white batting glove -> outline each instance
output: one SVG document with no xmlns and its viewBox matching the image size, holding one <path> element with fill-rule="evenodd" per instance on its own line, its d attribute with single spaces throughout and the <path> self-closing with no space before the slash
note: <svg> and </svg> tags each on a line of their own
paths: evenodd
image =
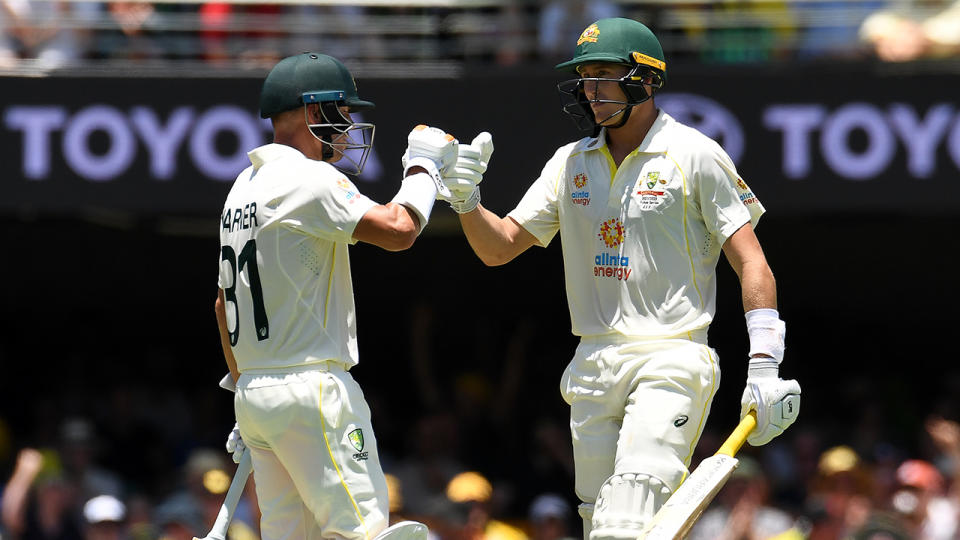
<svg viewBox="0 0 960 540">
<path fill-rule="evenodd" d="M 757 411 L 757 425 L 747 440 L 752 446 L 760 446 L 767 443 L 787 429 L 797 418 L 800 406 L 801 388 L 796 380 L 782 380 L 778 373 L 778 363 L 774 358 L 760 357 L 750 358 L 746 384 L 741 400 L 740 418 L 745 417 L 751 409 Z"/>
<path fill-rule="evenodd" d="M 421 125 L 416 126 L 408 136 L 408 146 L 402 157 L 405 178 L 410 168 L 418 166 L 425 169 L 436 185 L 438 192 L 445 197 L 450 196 L 450 191 L 443 182 L 441 174 L 451 168 L 457 160 L 458 148 L 458 141 L 451 135 L 438 128 Z"/>
<path fill-rule="evenodd" d="M 438 194 L 438 198 L 445 200 L 450 203 L 455 212 L 462 214 L 474 210 L 480 202 L 480 193 L 478 185 L 481 181 L 487 168 L 494 149 L 491 133 L 482 132 L 475 137 L 470 145 L 459 145 L 458 156 L 456 163 L 449 171 L 443 174 L 443 180 L 450 193 L 449 198 Z"/>
<path fill-rule="evenodd" d="M 243 453 L 246 448 L 244 441 L 243 442 L 237 423 L 229 434 L 225 446 L 227 451 L 232 454 L 232 459 L 235 463 L 239 463 Z"/>
</svg>

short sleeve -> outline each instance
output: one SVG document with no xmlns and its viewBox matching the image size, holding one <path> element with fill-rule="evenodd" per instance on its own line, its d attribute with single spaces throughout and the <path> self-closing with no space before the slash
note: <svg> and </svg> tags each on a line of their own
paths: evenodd
<svg viewBox="0 0 960 540">
<path fill-rule="evenodd" d="M 765 211 L 762 205 L 749 187 L 739 175 L 731 159 L 719 146 L 710 141 L 713 145 L 703 154 L 701 163 L 697 170 L 697 185 L 701 213 L 708 229 L 724 241 L 731 235 L 748 222 L 755 228 L 760 217 Z"/>
<path fill-rule="evenodd" d="M 570 145 L 559 149 L 543 168 L 540 175 L 527 191 L 515 209 L 507 215 L 535 237 L 541 246 L 546 247 L 558 231 L 560 226 L 558 205 L 560 185 L 566 167 L 566 160 L 570 152 Z"/>
<path fill-rule="evenodd" d="M 368 210 L 377 204 L 359 192 L 358 188 L 345 176 L 335 169 L 324 164 L 317 164 L 325 169 L 322 174 L 310 175 L 310 180 L 303 182 L 284 202 L 285 209 L 283 220 L 284 225 L 301 231 L 306 234 L 337 242 L 354 243 L 353 233 L 356 226 Z"/>
</svg>

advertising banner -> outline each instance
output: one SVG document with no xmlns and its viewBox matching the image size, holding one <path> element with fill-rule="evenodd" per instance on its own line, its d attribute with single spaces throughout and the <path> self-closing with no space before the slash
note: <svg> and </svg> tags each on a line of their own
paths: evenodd
<svg viewBox="0 0 960 540">
<path fill-rule="evenodd" d="M 885 73 L 862 66 L 858 69 L 768 68 L 709 70 L 679 67 L 670 73 L 669 84 L 655 100 L 666 112 L 719 141 L 734 160 L 742 176 L 769 210 L 789 216 L 849 213 L 943 214 L 960 212 L 960 113 L 953 89 L 960 83 L 959 75 Z M 0 150 L 5 168 L 0 213 L 11 215 L 26 212 L 68 215 L 91 210 L 127 212 L 137 216 L 216 216 L 233 179 L 249 163 L 245 152 L 270 140 L 270 122 L 259 118 L 257 103 L 262 74 L 245 78 L 11 78 L 0 78 Z M 418 123 L 437 125 L 467 143 L 481 130 L 491 131 L 496 149 L 482 189 L 484 204 L 501 213 L 511 210 L 558 146 L 583 136 L 561 110 L 555 84 L 564 77 L 551 71 L 508 70 L 468 74 L 464 79 L 369 79 L 358 81 L 360 96 L 378 104 L 362 118 L 377 125 L 373 152 L 357 186 L 370 197 L 384 203 L 394 195 L 400 180 L 400 160 L 409 130 Z"/>
</svg>

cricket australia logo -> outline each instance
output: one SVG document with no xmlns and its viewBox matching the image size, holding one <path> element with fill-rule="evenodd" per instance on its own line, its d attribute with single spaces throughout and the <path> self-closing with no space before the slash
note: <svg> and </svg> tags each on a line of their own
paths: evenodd
<svg viewBox="0 0 960 540">
<path fill-rule="evenodd" d="M 364 438 L 362 429 L 358 428 L 348 433 L 347 437 L 350 444 L 358 451 L 351 456 L 356 461 L 363 461 L 368 459 L 368 452 L 363 452 L 364 444 Z"/>
<path fill-rule="evenodd" d="M 576 190 L 571 193 L 571 199 L 574 204 L 586 206 L 590 204 L 590 195 L 589 191 L 583 189 L 587 183 L 587 176 L 583 173 L 579 173 L 574 176 L 573 183 Z"/>
<path fill-rule="evenodd" d="M 601 252 L 595 256 L 595 262 L 594 273 L 595 277 L 601 277 L 614 278 L 618 280 L 626 280 L 633 270 L 629 268 L 629 257 L 622 256 L 619 252 L 615 251 L 610 253 Z M 612 218 L 601 223 L 599 237 L 603 240 L 606 247 L 615 248 L 623 243 L 625 235 L 625 229 L 619 218 Z"/>
<path fill-rule="evenodd" d="M 646 186 L 649 189 L 655 188 L 659 179 L 659 172 L 650 172 L 647 176 Z"/>
<path fill-rule="evenodd" d="M 592 24 L 583 31 L 578 40 L 577 43 L 578 46 L 585 42 L 597 42 L 599 35 L 599 29 L 596 24 Z"/>
<path fill-rule="evenodd" d="M 637 183 L 638 190 L 634 193 L 639 196 L 640 202 L 640 208 L 643 210 L 649 210 L 654 208 L 661 204 L 665 197 L 666 192 L 663 188 L 668 182 L 666 178 L 661 178 L 659 171 L 647 172 L 646 178 L 640 178 Z"/>
</svg>

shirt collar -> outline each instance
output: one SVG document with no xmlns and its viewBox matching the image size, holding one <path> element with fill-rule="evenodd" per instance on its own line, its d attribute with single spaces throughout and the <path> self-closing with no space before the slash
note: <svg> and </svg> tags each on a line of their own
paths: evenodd
<svg viewBox="0 0 960 540">
<path fill-rule="evenodd" d="M 663 127 L 667 124 L 674 121 L 672 117 L 665 113 L 662 109 L 658 109 L 658 115 L 640 144 L 633 152 L 656 153 L 661 153 L 667 150 L 668 139 L 664 135 Z M 588 151 L 599 150 L 607 146 L 606 137 L 606 128 L 602 128 L 597 137 L 588 137 L 583 140 L 583 146 L 582 151 Z"/>
<path fill-rule="evenodd" d="M 287 145 L 275 143 L 270 143 L 254 149 L 248 152 L 248 156 L 254 168 L 258 169 L 263 165 L 268 162 L 288 157 L 298 157 L 303 158 L 304 156 L 299 150 Z"/>
</svg>

